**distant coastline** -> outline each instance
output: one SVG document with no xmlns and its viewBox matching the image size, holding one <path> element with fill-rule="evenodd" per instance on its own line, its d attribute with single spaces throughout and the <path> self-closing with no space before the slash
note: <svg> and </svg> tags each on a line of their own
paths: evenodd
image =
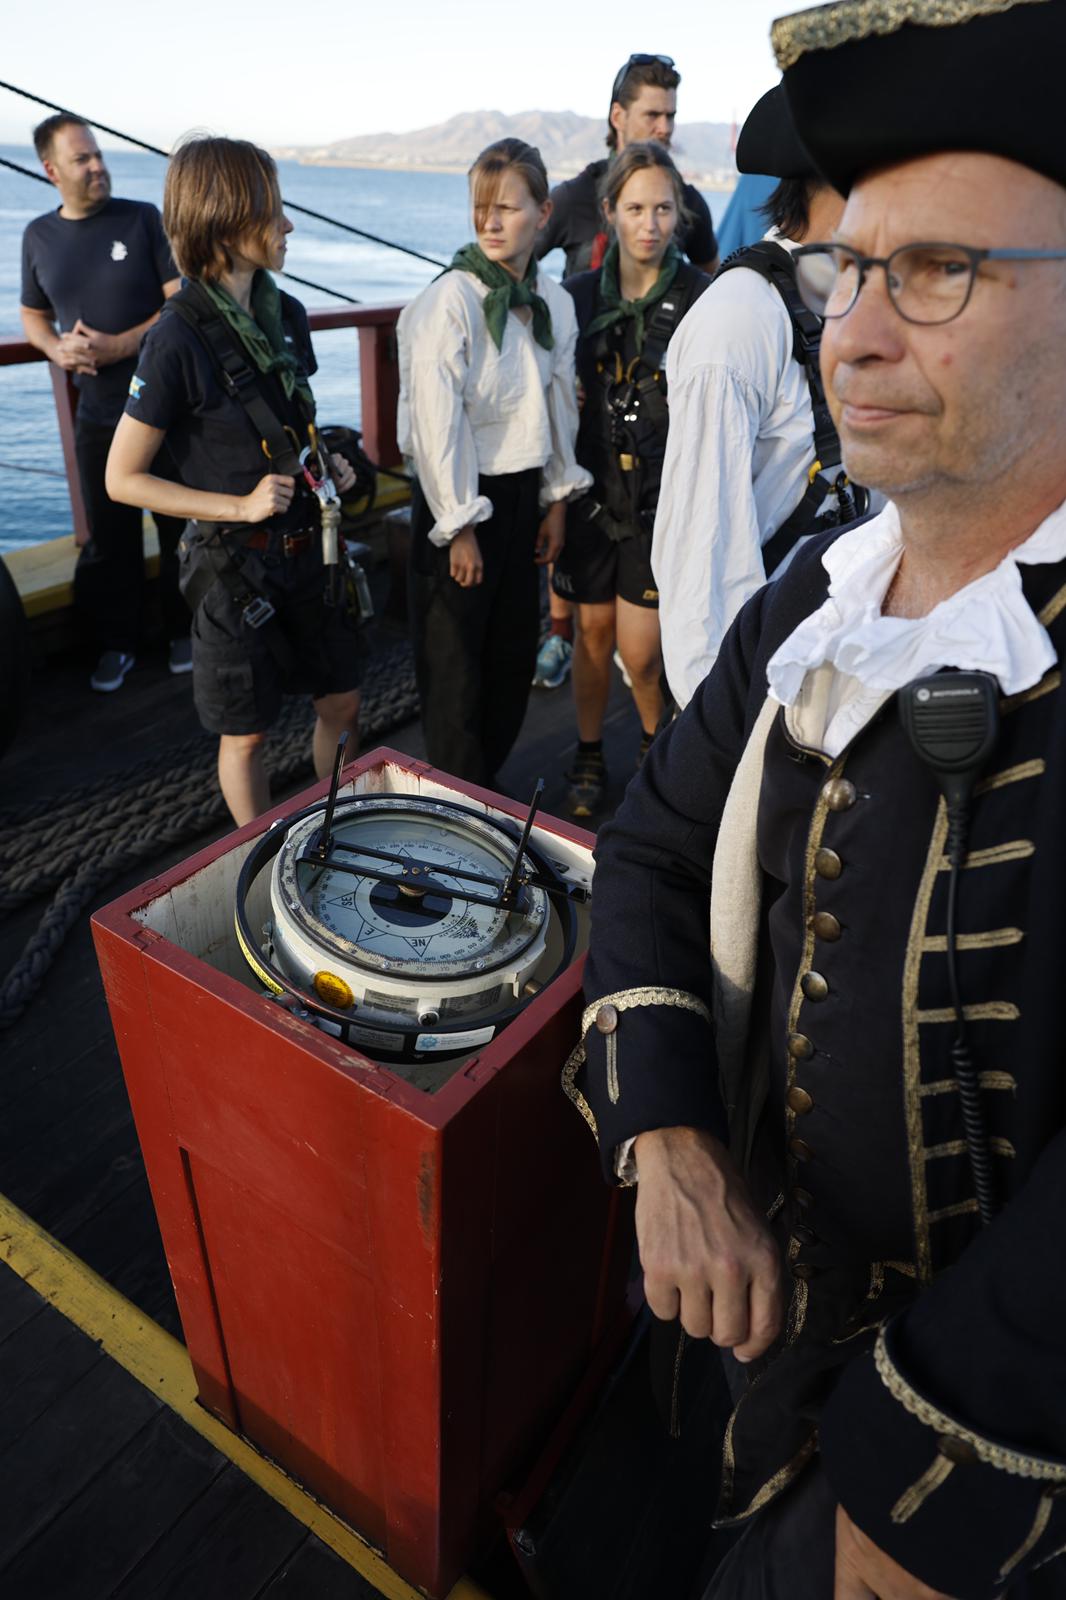
<svg viewBox="0 0 1066 1600">
<path fill-rule="evenodd" d="M 409 161 L 373 160 L 365 157 L 359 161 L 309 156 L 305 153 L 298 154 L 291 148 L 280 147 L 270 150 L 275 159 L 292 161 L 301 166 L 334 168 L 375 172 L 423 173 L 465 176 L 469 164 L 463 165 Z M 731 193 L 736 184 L 736 175 L 727 180 L 722 173 L 706 174 L 690 171 L 680 163 L 685 180 L 699 189 L 717 193 Z M 575 176 L 582 168 L 570 169 L 552 168 L 549 175 L 554 183 Z"/>
<path fill-rule="evenodd" d="M 326 144 L 274 147 L 274 156 L 308 166 L 325 166 L 384 172 L 465 174 L 480 150 L 503 137 L 516 137 L 540 149 L 553 182 L 571 177 L 605 155 L 605 119 L 581 116 L 569 111 L 529 111 L 508 115 L 491 109 L 458 113 L 443 123 L 399 133 L 385 132 L 355 136 Z M 674 157 L 687 180 L 707 191 L 730 193 L 737 177 L 733 153 L 736 130 L 731 124 L 691 122 L 678 125 Z"/>
</svg>

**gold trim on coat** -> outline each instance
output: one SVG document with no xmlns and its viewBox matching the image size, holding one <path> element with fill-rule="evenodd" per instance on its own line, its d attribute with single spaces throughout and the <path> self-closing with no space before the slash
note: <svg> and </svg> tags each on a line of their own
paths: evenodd
<svg viewBox="0 0 1066 1600">
<path fill-rule="evenodd" d="M 1049 671 L 1038 683 L 1027 690 L 1001 700 L 1000 708 L 1003 713 L 1009 713 L 1060 688 L 1062 680 L 1061 672 L 1057 667 Z"/>
<path fill-rule="evenodd" d="M 926 1184 L 921 1094 L 921 1058 L 917 1001 L 923 948 L 933 890 L 940 870 L 947 833 L 946 803 L 940 798 L 926 860 L 914 906 L 904 965 L 902 996 L 903 1071 L 904 1110 L 910 1168 L 912 1208 L 918 1281 L 926 1285 L 933 1277 Z"/>
<path fill-rule="evenodd" d="M 956 936 L 956 948 L 959 952 L 973 950 L 991 949 L 1012 946 L 1022 942 L 1025 936 L 1023 930 L 1011 927 L 967 934 L 963 933 Z M 947 935 L 927 935 L 923 942 L 923 953 L 947 953 Z"/>
<path fill-rule="evenodd" d="M 885 1331 L 882 1327 L 875 1345 L 874 1358 L 879 1376 L 893 1398 L 920 1422 L 936 1431 L 964 1441 L 971 1445 L 980 1461 L 1010 1475 L 1037 1481 L 1066 1484 L 1066 1464 L 1015 1450 L 987 1439 L 960 1423 L 929 1401 L 911 1386 L 895 1365 L 888 1350 Z"/>
</svg>

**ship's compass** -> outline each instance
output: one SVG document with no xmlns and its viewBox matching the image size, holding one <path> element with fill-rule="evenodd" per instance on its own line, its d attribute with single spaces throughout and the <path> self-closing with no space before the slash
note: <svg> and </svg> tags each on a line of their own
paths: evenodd
<svg viewBox="0 0 1066 1600">
<path fill-rule="evenodd" d="M 250 853 L 237 884 L 237 937 L 252 968 L 276 995 L 293 998 L 333 1026 L 349 1043 L 385 1058 L 451 1057 L 483 1045 L 572 959 L 576 934 L 575 903 L 588 897 L 586 888 L 568 880 L 529 841 L 543 783 L 539 783 L 521 832 L 460 803 L 400 794 L 378 794 L 337 802 L 343 741 L 328 799 L 275 825 Z M 251 885 L 271 860 L 269 921 L 258 938 L 252 930 L 246 904 Z"/>
</svg>

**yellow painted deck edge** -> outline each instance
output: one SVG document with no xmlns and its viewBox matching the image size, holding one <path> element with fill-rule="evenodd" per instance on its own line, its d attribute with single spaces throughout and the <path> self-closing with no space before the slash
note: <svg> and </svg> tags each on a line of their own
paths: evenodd
<svg viewBox="0 0 1066 1600">
<path fill-rule="evenodd" d="M 0 1258 L 45 1301 L 100 1345 L 104 1351 L 341 1558 L 390 1600 L 422 1600 L 421 1593 L 396 1574 L 370 1545 L 274 1464 L 198 1404 L 192 1367 L 184 1346 L 148 1317 L 4 1196 L 0 1196 Z M 479 1586 L 464 1577 L 451 1590 L 447 1600 L 491 1600 Z"/>
<path fill-rule="evenodd" d="M 73 605 L 73 573 L 78 553 L 72 535 L 68 534 L 36 545 L 3 552 L 3 557 L 20 595 L 27 618 L 32 619 Z M 405 503 L 411 492 L 406 484 L 389 481 L 379 491 L 375 500 L 375 510 L 387 511 Z M 151 516 L 145 514 L 144 522 L 146 574 L 151 578 L 158 575 L 158 538 Z"/>
</svg>

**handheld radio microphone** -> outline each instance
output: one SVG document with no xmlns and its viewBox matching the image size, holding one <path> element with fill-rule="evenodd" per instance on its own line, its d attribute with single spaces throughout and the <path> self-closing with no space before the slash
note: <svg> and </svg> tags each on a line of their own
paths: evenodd
<svg viewBox="0 0 1066 1600">
<path fill-rule="evenodd" d="M 979 775 L 995 744 L 999 727 L 999 690 L 997 680 L 989 673 L 953 671 L 934 674 L 914 680 L 899 691 L 900 718 L 916 755 L 931 770 L 945 799 L 948 826 L 947 855 L 950 867 L 946 938 L 949 989 L 958 1031 L 950 1053 L 959 1088 L 961 1108 L 981 1223 L 991 1222 L 996 1210 L 993 1177 L 977 1072 L 970 1054 L 957 968 L 957 908 L 960 872 L 965 853 L 972 794 Z"/>
</svg>

